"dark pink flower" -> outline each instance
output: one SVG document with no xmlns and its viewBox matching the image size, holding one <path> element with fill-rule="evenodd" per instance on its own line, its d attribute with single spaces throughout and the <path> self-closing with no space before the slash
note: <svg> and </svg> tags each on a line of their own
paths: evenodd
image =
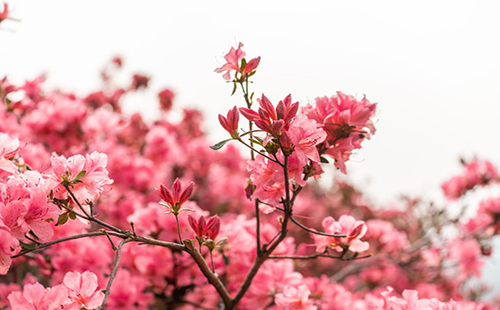
<svg viewBox="0 0 500 310">
<path fill-rule="evenodd" d="M 240 111 L 244 117 L 251 121 L 255 122 L 256 126 L 274 136 L 278 138 L 282 131 L 288 129 L 290 121 L 294 118 L 298 111 L 299 106 L 298 102 L 292 103 L 291 96 L 290 94 L 282 101 L 280 101 L 275 109 L 269 99 L 263 94 L 261 99 L 258 99 L 260 106 L 258 110 L 258 113 L 251 109 L 245 108 L 240 108 Z"/>
<path fill-rule="evenodd" d="M 5 20 L 9 18 L 9 13 L 10 13 L 8 8 L 8 4 L 6 3 L 4 3 L 4 7 L 3 12 L 0 13 L 0 23 Z"/>
<path fill-rule="evenodd" d="M 175 93 L 169 89 L 164 89 L 158 93 L 159 103 L 160 101 L 160 107 L 162 111 L 167 112 L 171 109 L 173 104 L 173 100 L 175 96 Z"/>
<path fill-rule="evenodd" d="M 165 185 L 161 184 L 159 190 L 157 187 L 156 191 L 162 200 L 166 202 L 167 206 L 174 214 L 179 212 L 179 210 L 185 202 L 189 199 L 193 192 L 194 187 L 194 183 L 192 182 L 182 191 L 182 183 L 177 178 L 172 185 L 172 190 L 169 190 Z"/>
<path fill-rule="evenodd" d="M 219 233 L 220 229 L 220 220 L 217 215 L 210 218 L 206 221 L 204 216 L 200 216 L 198 220 L 188 214 L 188 220 L 189 224 L 195 233 L 198 240 L 201 241 L 208 239 L 215 240 Z"/>
<path fill-rule="evenodd" d="M 224 115 L 219 114 L 219 121 L 222 126 L 226 131 L 230 133 L 230 134 L 233 139 L 237 139 L 239 136 L 238 132 L 239 112 L 238 108 L 235 105 L 234 108 L 230 110 L 227 114 L 227 117 L 222 116 Z"/>
</svg>

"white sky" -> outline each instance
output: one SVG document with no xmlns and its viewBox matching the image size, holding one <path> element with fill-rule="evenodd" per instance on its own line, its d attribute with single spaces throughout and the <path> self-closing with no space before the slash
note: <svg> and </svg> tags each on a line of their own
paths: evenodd
<svg viewBox="0 0 500 310">
<path fill-rule="evenodd" d="M 127 69 L 152 75 L 153 91 L 126 99 L 130 111 L 141 110 L 151 118 L 155 115 L 156 91 L 165 86 L 173 88 L 178 94 L 177 103 L 181 106 L 195 106 L 204 110 L 213 142 L 226 136 L 216 121 L 217 114 L 243 103 L 240 97 L 229 97 L 232 88 L 212 71 L 222 63 L 222 56 L 238 41 L 244 42 L 248 57 L 263 56 L 254 89 L 259 96 L 263 91 L 274 103 L 291 93 L 294 99 L 304 102 L 340 91 L 378 102 L 377 133 L 348 166 L 350 177 L 366 187 L 371 196 L 381 202 L 387 202 L 400 193 L 421 194 L 427 197 L 440 197 L 439 183 L 460 170 L 458 157 L 479 155 L 500 165 L 500 144 L 497 136 L 500 111 L 500 1 L 308 1 L 168 1 L 124 1 L 12 0 L 13 15 L 23 21 L 19 23 L 4 22 L 0 31 L 0 76 L 7 75 L 17 81 L 34 77 L 43 72 L 48 73 L 50 84 L 85 95 L 99 86 L 99 69 L 115 54 L 123 55 Z M 489 263 L 498 266 L 498 257 Z"/>
<path fill-rule="evenodd" d="M 154 91 L 129 98 L 126 103 L 130 110 L 141 110 L 151 117 L 155 112 L 155 91 L 164 86 L 172 87 L 178 94 L 178 104 L 182 106 L 196 106 L 205 111 L 209 129 L 214 141 L 222 139 L 225 134 L 216 121 L 217 114 L 243 103 L 240 97 L 229 97 L 231 89 L 213 69 L 222 63 L 222 56 L 238 41 L 244 42 L 248 57 L 262 55 L 262 61 L 256 77 L 255 90 L 257 94 L 264 92 L 274 103 L 291 93 L 294 99 L 304 102 L 340 91 L 378 102 L 377 132 L 348 166 L 348 172 L 354 180 L 367 186 L 370 194 L 379 201 L 386 202 L 399 193 L 423 194 L 439 198 L 439 183 L 459 170 L 458 157 L 479 155 L 500 164 L 500 147 L 496 136 L 499 113 L 500 78 L 499 1 L 310 1 L 217 1 L 67 1 L 12 0 L 13 15 L 23 20 L 1 24 L 6 30 L 0 31 L 0 75 L 6 74 L 15 79 L 32 78 L 42 72 L 48 72 L 49 83 L 82 94 L 98 88 L 99 68 L 115 54 L 123 55 L 127 69 L 151 74 Z"/>
</svg>

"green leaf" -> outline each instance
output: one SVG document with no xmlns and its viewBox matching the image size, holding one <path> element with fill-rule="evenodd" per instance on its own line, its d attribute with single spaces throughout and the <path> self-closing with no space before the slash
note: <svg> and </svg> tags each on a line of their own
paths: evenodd
<svg viewBox="0 0 500 310">
<path fill-rule="evenodd" d="M 253 142 L 253 143 L 258 145 L 263 146 L 262 144 L 263 140 L 259 138 L 255 137 L 253 138 L 255 139 L 249 139 L 249 141 Z"/>
<path fill-rule="evenodd" d="M 69 218 L 73 220 L 76 220 L 76 216 L 77 217 L 75 213 L 71 212 L 69 214 Z"/>
<path fill-rule="evenodd" d="M 236 93 L 237 88 L 237 84 L 238 83 L 234 82 L 233 90 L 232 91 L 231 96 L 234 95 L 235 91 Z"/>
<path fill-rule="evenodd" d="M 82 171 L 76 176 L 74 180 L 76 180 L 74 181 L 81 179 L 84 175 L 85 177 L 86 171 L 84 170 Z"/>
<path fill-rule="evenodd" d="M 254 75 L 257 71 L 253 71 L 247 75 L 249 76 L 247 77 L 250 77 Z"/>
<path fill-rule="evenodd" d="M 228 140 L 224 140 L 219 142 L 214 145 L 210 146 L 210 148 L 214 150 L 218 150 L 222 148 L 226 143 L 232 140 L 233 139 L 226 139 Z"/>
<path fill-rule="evenodd" d="M 60 215 L 59 215 L 56 226 L 62 225 L 66 223 L 68 220 L 68 213 L 64 213 Z"/>
<path fill-rule="evenodd" d="M 329 163 L 329 162 L 325 157 L 321 156 L 320 159 L 321 163 Z"/>
<path fill-rule="evenodd" d="M 19 242 L 21 247 L 23 248 L 21 249 L 30 250 L 34 250 L 36 247 L 36 245 L 32 244 L 28 244 L 21 241 Z"/>
<path fill-rule="evenodd" d="M 228 257 L 224 254 L 222 255 L 224 262 L 224 263 L 227 267 L 228 266 L 230 262 Z"/>
<path fill-rule="evenodd" d="M 247 62 L 245 58 L 243 58 L 241 62 L 240 71 L 241 74 L 244 70 L 246 66 Z"/>
</svg>

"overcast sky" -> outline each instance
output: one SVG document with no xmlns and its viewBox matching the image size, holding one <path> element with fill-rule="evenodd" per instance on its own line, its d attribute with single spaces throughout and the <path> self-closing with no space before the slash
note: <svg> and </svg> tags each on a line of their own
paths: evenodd
<svg viewBox="0 0 500 310">
<path fill-rule="evenodd" d="M 498 136 L 500 85 L 500 2 L 496 1 L 283 1 L 126 1 L 11 0 L 12 15 L 22 20 L 18 23 L 4 22 L 0 30 L 0 76 L 7 75 L 17 81 L 34 77 L 43 72 L 48 74 L 49 84 L 84 95 L 99 86 L 99 69 L 114 55 L 122 55 L 128 71 L 148 73 L 152 78 L 152 91 L 128 98 L 126 102 L 128 112 L 140 110 L 151 119 L 156 113 L 156 91 L 167 85 L 176 91 L 179 106 L 195 106 L 205 111 L 210 137 L 215 141 L 226 137 L 216 120 L 217 114 L 243 103 L 239 96 L 230 97 L 231 87 L 212 71 L 223 62 L 222 56 L 239 41 L 244 42 L 248 57 L 263 56 L 253 88 L 258 96 L 264 92 L 274 103 L 291 93 L 293 99 L 306 103 L 319 96 L 332 96 L 337 90 L 360 98 L 365 94 L 370 101 L 378 103 L 377 133 L 348 165 L 349 176 L 379 202 L 386 203 L 399 194 L 420 194 L 437 199 L 441 198 L 439 183 L 460 170 L 459 157 L 480 156 L 500 165 L 500 148 Z"/>
</svg>

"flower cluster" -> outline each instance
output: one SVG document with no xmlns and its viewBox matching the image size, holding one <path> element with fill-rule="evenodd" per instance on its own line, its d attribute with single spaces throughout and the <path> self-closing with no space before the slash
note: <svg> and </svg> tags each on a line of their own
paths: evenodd
<svg viewBox="0 0 500 310">
<path fill-rule="evenodd" d="M 477 186 L 483 186 L 493 182 L 498 182 L 500 179 L 500 175 L 496 166 L 486 160 L 473 159 L 471 162 L 463 162 L 465 170 L 462 175 L 455 176 L 442 184 L 441 187 L 446 197 L 450 200 L 455 200 L 470 190 Z"/>
</svg>

